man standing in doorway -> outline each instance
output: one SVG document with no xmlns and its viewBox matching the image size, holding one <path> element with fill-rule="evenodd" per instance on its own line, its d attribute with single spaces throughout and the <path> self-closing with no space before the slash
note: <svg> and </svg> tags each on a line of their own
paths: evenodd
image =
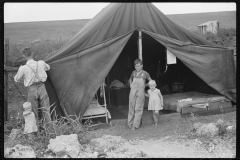
<svg viewBox="0 0 240 160">
<path fill-rule="evenodd" d="M 33 111 L 38 119 L 39 119 L 38 108 L 40 108 L 41 106 L 42 119 L 43 117 L 45 122 L 49 122 L 51 121 L 50 112 L 49 99 L 44 83 L 46 81 L 47 77 L 46 71 L 50 69 L 50 66 L 43 61 L 41 60 L 37 61 L 33 60 L 33 53 L 30 48 L 25 48 L 21 51 L 26 62 L 27 60 L 26 65 L 20 66 L 17 73 L 14 78 L 15 81 L 19 83 L 22 78 L 24 79 L 24 85 L 27 89 L 28 95 L 28 102 L 30 102 L 32 106 Z"/>
</svg>

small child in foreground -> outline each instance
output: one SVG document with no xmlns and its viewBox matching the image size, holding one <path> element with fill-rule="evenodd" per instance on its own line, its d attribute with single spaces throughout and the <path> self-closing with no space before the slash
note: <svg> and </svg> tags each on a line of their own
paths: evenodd
<svg viewBox="0 0 240 160">
<path fill-rule="evenodd" d="M 25 121 L 24 134 L 27 134 L 30 139 L 34 138 L 33 137 L 33 133 L 36 133 L 38 130 L 37 124 L 36 122 L 35 115 L 32 110 L 32 106 L 30 102 L 25 102 L 23 105 L 24 112 L 23 113 L 23 114 Z"/>
<path fill-rule="evenodd" d="M 164 109 L 163 108 L 163 98 L 161 93 L 159 89 L 156 88 L 156 82 L 154 80 L 150 80 L 148 84 L 150 88 L 147 92 L 146 96 L 149 97 L 148 110 L 152 110 L 153 112 L 153 117 L 155 124 L 156 127 L 158 124 L 159 109 L 160 110 Z"/>
</svg>

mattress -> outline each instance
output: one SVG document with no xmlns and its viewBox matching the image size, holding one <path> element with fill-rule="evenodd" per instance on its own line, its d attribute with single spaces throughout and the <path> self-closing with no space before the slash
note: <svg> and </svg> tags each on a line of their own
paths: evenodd
<svg viewBox="0 0 240 160">
<path fill-rule="evenodd" d="M 209 103 L 217 102 L 221 101 L 229 101 L 228 99 L 223 96 L 219 95 L 206 94 L 198 92 L 184 92 L 180 93 L 177 93 L 165 95 L 163 95 L 163 108 L 166 110 L 170 110 L 174 111 L 181 112 L 181 111 L 183 107 L 194 106 L 194 104 L 196 108 L 206 109 L 204 107 L 210 106 L 209 105 Z"/>
</svg>

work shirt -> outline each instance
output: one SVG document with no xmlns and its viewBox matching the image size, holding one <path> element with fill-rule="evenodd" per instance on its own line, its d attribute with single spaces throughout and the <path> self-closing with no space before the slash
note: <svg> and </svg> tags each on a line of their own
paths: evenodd
<svg viewBox="0 0 240 160">
<path fill-rule="evenodd" d="M 31 86 L 34 82 L 38 82 L 40 81 L 36 78 L 34 73 L 27 65 L 30 65 L 33 69 L 35 72 L 37 68 L 37 61 L 35 61 L 32 59 L 27 61 L 26 65 L 23 66 L 20 66 L 17 73 L 14 78 L 15 81 L 18 82 L 20 81 L 20 79 L 24 78 L 24 86 L 26 87 Z M 41 82 L 45 82 L 47 78 L 47 75 L 45 71 L 49 70 L 50 68 L 50 66 L 43 61 L 41 60 L 39 61 L 38 62 L 38 70 L 37 72 L 39 76 Z"/>
<path fill-rule="evenodd" d="M 142 74 L 141 72 L 138 76 L 137 73 L 137 72 L 138 71 L 134 70 L 131 75 L 130 77 L 132 81 L 133 78 L 143 78 L 144 82 L 145 83 L 146 83 L 146 79 L 148 79 L 149 82 L 151 79 L 149 73 L 143 70 L 142 69 Z"/>
</svg>

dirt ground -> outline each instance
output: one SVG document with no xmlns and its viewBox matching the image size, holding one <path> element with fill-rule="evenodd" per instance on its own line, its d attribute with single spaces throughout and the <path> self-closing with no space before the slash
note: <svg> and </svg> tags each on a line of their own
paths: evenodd
<svg viewBox="0 0 240 160">
<path fill-rule="evenodd" d="M 106 140 L 103 136 L 112 136 L 117 139 L 120 139 L 125 142 L 118 146 L 111 146 L 116 142 L 109 142 L 106 148 L 102 147 L 102 150 L 106 150 L 106 158 L 113 158 L 135 157 L 154 158 L 156 157 L 161 158 L 236 158 L 236 111 L 228 113 L 216 115 L 196 117 L 190 119 L 182 118 L 179 113 L 165 114 L 159 116 L 159 124 L 156 128 L 153 124 L 145 124 L 139 129 L 132 131 L 125 125 L 115 125 L 106 129 L 91 130 L 88 138 L 93 139 L 100 138 L 101 141 L 105 142 L 111 139 L 111 137 Z M 217 135 L 212 137 L 206 136 L 198 136 L 192 129 L 192 125 L 197 122 L 204 123 L 216 123 L 220 118 L 227 124 L 233 126 L 232 132 L 227 132 L 222 135 Z M 16 140 L 13 141 L 9 139 L 7 133 L 4 136 L 4 148 L 8 147 L 12 147 L 22 142 Z M 46 146 L 41 146 L 36 143 L 30 145 L 38 156 L 36 157 L 42 157 L 37 153 L 43 152 L 46 148 Z M 86 151 L 87 155 L 79 155 L 79 157 L 97 158 L 94 154 L 94 148 L 90 151 Z M 17 108 L 18 104 L 10 104 L 11 114 L 17 113 L 17 110 L 11 110 L 13 108 Z M 84 144 L 85 148 L 89 148 L 89 144 Z M 113 150 L 114 147 L 118 149 Z"/>
<path fill-rule="evenodd" d="M 147 125 L 135 131 L 131 131 L 125 126 L 115 126 L 108 129 L 103 129 L 92 131 L 96 137 L 101 137 L 104 135 L 108 135 L 119 136 L 129 141 L 134 141 L 134 143 L 127 144 L 127 148 L 131 148 L 135 150 L 141 151 L 146 154 L 146 157 L 173 158 L 234 158 L 236 155 L 236 112 L 232 112 L 221 115 L 217 115 L 198 117 L 193 121 L 204 123 L 216 122 L 220 119 L 223 119 L 228 124 L 233 126 L 232 132 L 228 132 L 221 136 L 218 135 L 213 137 L 201 136 L 197 136 L 194 132 L 190 131 L 190 124 L 185 118 L 181 118 L 179 114 L 174 114 L 160 115 L 160 121 L 159 126 L 155 127 L 154 125 Z"/>
</svg>

